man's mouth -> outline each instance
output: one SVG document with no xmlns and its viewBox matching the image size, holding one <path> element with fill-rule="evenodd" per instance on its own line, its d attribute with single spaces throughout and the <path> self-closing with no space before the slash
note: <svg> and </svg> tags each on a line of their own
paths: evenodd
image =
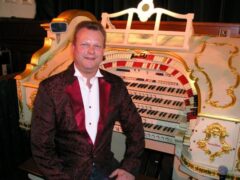
<svg viewBox="0 0 240 180">
<path fill-rule="evenodd" d="M 89 60 L 92 61 L 96 59 L 93 57 L 85 57 L 86 60 Z"/>
</svg>

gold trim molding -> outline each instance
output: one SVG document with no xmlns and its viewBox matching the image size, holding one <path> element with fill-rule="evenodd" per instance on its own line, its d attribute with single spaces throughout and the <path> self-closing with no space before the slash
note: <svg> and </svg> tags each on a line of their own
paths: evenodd
<svg viewBox="0 0 240 180">
<path fill-rule="evenodd" d="M 219 108 L 227 108 L 234 105 L 236 102 L 236 96 L 234 92 L 234 88 L 235 89 L 239 86 L 240 82 L 240 74 L 238 73 L 236 68 L 232 66 L 233 58 L 239 53 L 239 49 L 238 47 L 231 44 L 225 43 L 210 43 L 205 41 L 202 46 L 201 50 L 197 53 L 196 54 L 194 61 L 195 66 L 196 66 L 198 71 L 202 73 L 205 77 L 208 85 L 208 96 L 206 100 L 206 104 L 207 103 L 214 107 Z M 228 46 L 232 49 L 229 51 L 229 55 L 227 60 L 228 66 L 229 69 L 235 78 L 235 80 L 234 84 L 230 85 L 226 90 L 227 95 L 230 97 L 230 101 L 229 102 L 224 104 L 220 104 L 218 101 L 212 100 L 213 92 L 213 87 L 211 79 L 205 71 L 204 68 L 199 65 L 200 59 L 201 56 L 208 46 L 211 46 Z"/>
<path fill-rule="evenodd" d="M 210 176 L 215 178 L 219 178 L 218 171 L 214 169 L 212 169 L 206 166 L 202 166 L 194 163 L 190 160 L 184 156 L 182 155 L 180 159 L 181 163 L 189 169 L 194 172 L 199 174 L 204 175 Z M 231 175 L 233 174 L 228 173 L 226 177 L 228 180 L 228 178 L 231 179 L 236 180 L 234 179 L 239 179 L 239 177 L 237 176 Z"/>
</svg>

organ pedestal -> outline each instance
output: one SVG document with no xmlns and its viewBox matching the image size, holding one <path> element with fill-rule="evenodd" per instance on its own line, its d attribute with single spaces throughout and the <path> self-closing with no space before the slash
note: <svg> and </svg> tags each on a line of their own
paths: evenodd
<svg viewBox="0 0 240 180">
<path fill-rule="evenodd" d="M 146 148 L 174 155 L 174 168 L 172 178 L 177 180 L 193 178 L 202 179 L 218 179 L 218 166 L 225 165 L 228 169 L 228 177 L 240 177 L 240 148 L 239 137 L 240 129 L 239 125 L 240 119 L 239 107 L 240 91 L 239 85 L 240 79 L 240 57 L 239 53 L 240 43 L 239 38 L 193 35 L 192 22 L 193 14 L 182 15 L 169 12 L 160 8 L 154 8 L 149 4 L 158 19 L 158 13 L 162 13 L 186 20 L 185 32 L 159 31 L 160 25 L 157 20 L 153 30 L 131 30 L 131 20 L 127 21 L 126 29 L 116 29 L 111 23 L 110 19 L 118 14 L 104 14 L 102 22 L 107 32 L 107 46 L 105 52 L 105 59 L 99 67 L 122 77 L 142 119 L 144 125 Z M 58 19 L 68 23 L 68 28 L 66 32 L 61 34 L 61 39 L 57 41 L 57 35 L 51 32 L 48 24 L 43 25 L 49 34 L 45 39 L 44 47 L 35 53 L 23 73 L 16 76 L 18 91 L 20 119 L 21 128 L 30 129 L 31 125 L 31 116 L 32 106 L 40 81 L 67 68 L 72 61 L 70 50 L 72 31 L 77 23 L 84 20 L 93 20 L 92 16 L 85 13 L 69 11 L 59 15 Z M 121 134 L 121 125 L 117 121 L 113 130 Z M 129 17 L 138 10 L 132 12 L 125 11 L 118 13 L 122 15 L 127 12 Z M 145 7 L 143 3 L 138 6 L 137 10 Z M 125 146 L 120 143 L 115 146 Z"/>
</svg>

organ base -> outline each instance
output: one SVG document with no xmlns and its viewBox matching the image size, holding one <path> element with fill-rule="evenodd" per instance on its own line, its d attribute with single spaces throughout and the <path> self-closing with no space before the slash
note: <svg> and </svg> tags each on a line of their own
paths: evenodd
<svg viewBox="0 0 240 180">
<path fill-rule="evenodd" d="M 170 180 L 172 179 L 173 163 L 174 165 L 176 160 L 177 161 L 176 157 L 174 157 L 174 153 L 175 149 L 174 145 L 158 142 L 151 140 L 146 139 L 145 141 L 146 145 L 146 148 L 144 156 L 141 170 L 141 174 L 146 175 L 144 176 L 151 177 L 157 179 Z M 112 150 L 114 153 L 116 159 L 120 161 L 123 158 L 125 149 L 125 136 L 121 133 L 115 132 L 113 133 L 112 144 Z M 178 175 L 176 179 L 177 180 L 178 180 Z"/>
</svg>

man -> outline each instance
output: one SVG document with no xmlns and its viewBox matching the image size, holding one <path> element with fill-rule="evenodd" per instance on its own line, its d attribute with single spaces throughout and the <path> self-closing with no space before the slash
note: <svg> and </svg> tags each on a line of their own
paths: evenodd
<svg viewBox="0 0 240 180">
<path fill-rule="evenodd" d="M 32 120 L 31 135 L 32 155 L 40 170 L 44 175 L 46 179 L 57 180 L 67 179 L 76 180 L 96 180 L 109 179 L 113 178 L 119 180 L 133 180 L 139 171 L 142 156 L 144 149 L 144 133 L 141 119 L 135 107 L 121 78 L 98 68 L 103 59 L 106 37 L 106 33 L 103 27 L 98 22 L 84 21 L 77 25 L 73 37 L 72 50 L 74 59 L 74 63 L 65 71 L 59 74 L 53 76 L 41 82 L 38 91 L 34 104 Z M 116 120 L 120 121 L 123 130 L 126 137 L 126 151 L 123 159 L 121 163 L 117 162 L 111 151 L 111 142 L 114 124 Z"/>
</svg>

